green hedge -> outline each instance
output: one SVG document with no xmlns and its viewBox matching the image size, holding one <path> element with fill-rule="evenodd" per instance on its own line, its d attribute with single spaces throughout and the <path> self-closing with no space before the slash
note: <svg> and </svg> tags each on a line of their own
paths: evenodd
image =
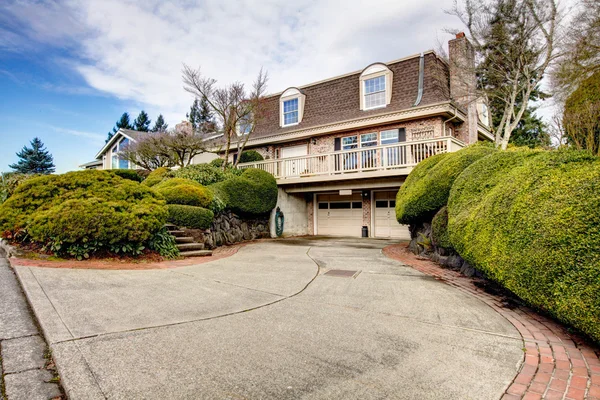
<svg viewBox="0 0 600 400">
<path fill-rule="evenodd" d="M 195 229 L 208 229 L 210 226 L 214 218 L 214 213 L 210 210 L 200 207 L 185 205 L 178 205 L 175 204 L 171 205 L 167 205 L 168 211 L 168 221 L 173 224 L 181 227 L 185 227 Z"/>
<path fill-rule="evenodd" d="M 159 167 L 150 173 L 142 183 L 147 186 L 152 187 L 161 182 L 167 175 L 170 171 L 170 169 L 166 167 Z"/>
<path fill-rule="evenodd" d="M 564 151 L 543 152 L 518 150 L 497 153 L 482 159 L 467 168 L 456 181 L 451 191 L 448 206 L 449 219 L 448 228 L 451 242 L 460 255 L 495 280 L 534 306 L 549 312 L 561 320 L 600 340 L 600 233 L 600 160 L 584 152 Z"/>
<path fill-rule="evenodd" d="M 209 188 L 188 184 L 181 184 L 174 186 L 162 187 L 155 190 L 161 195 L 162 195 L 168 204 L 175 204 L 205 207 L 209 207 L 213 200 L 213 193 Z"/>
<path fill-rule="evenodd" d="M 433 218 L 431 223 L 432 235 L 432 241 L 435 246 L 440 247 L 447 249 L 452 249 L 453 247 L 450 240 L 448 232 L 448 213 L 447 208 L 448 207 L 444 206 L 437 212 Z"/>
<path fill-rule="evenodd" d="M 220 167 L 209 164 L 199 164 L 188 166 L 171 172 L 169 175 L 173 177 L 189 179 L 205 186 L 211 185 L 220 182 L 242 173 L 233 172 L 232 168 L 227 168 L 224 172 L 221 167 Z"/>
<path fill-rule="evenodd" d="M 261 154 L 254 150 L 247 150 L 249 151 L 244 151 L 241 155 L 239 161 L 239 163 L 244 163 L 261 161 L 265 160 Z"/>
<path fill-rule="evenodd" d="M 446 205 L 451 187 L 454 181 L 466 167 L 483 157 L 493 153 L 495 149 L 489 145 L 475 144 L 456 152 L 433 156 L 419 163 L 409 175 L 397 194 L 396 205 L 396 218 L 402 224 L 412 224 L 431 221 L 436 212 Z"/>
<path fill-rule="evenodd" d="M 153 189 L 158 191 L 163 189 L 176 187 L 182 185 L 189 185 L 197 187 L 202 187 L 202 185 L 190 179 L 180 178 L 168 178 L 160 182 L 160 183 L 153 186 Z"/>
<path fill-rule="evenodd" d="M 164 225 L 167 215 L 167 210 L 163 201 L 150 189 L 130 180 L 123 179 L 107 171 L 88 170 L 68 173 L 61 175 L 49 175 L 32 178 L 19 185 L 11 197 L 0 206 L 0 231 L 4 237 L 13 239 L 21 237 L 20 233 L 26 232 L 29 239 L 37 243 L 47 246 L 56 253 L 73 255 L 80 258 L 102 249 L 112 250 L 125 248 L 133 254 L 137 254 L 147 240 Z"/>
<path fill-rule="evenodd" d="M 108 171 L 122 178 L 131 180 L 137 182 L 141 182 L 145 179 L 136 171 L 138 170 L 126 169 L 113 169 Z"/>
<path fill-rule="evenodd" d="M 233 177 L 225 181 L 212 185 L 216 197 L 225 203 L 226 207 L 237 213 L 257 215 L 268 213 L 275 207 L 277 200 L 277 186 L 275 178 L 269 173 L 258 169 L 250 168 L 244 170 L 240 177 Z"/>
</svg>

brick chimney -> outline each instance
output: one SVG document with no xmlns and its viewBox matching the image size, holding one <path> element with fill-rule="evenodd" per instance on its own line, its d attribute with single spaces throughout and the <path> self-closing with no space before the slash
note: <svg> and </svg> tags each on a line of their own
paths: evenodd
<svg viewBox="0 0 600 400">
<path fill-rule="evenodd" d="M 466 127 L 461 128 L 460 138 L 468 144 L 476 142 L 478 138 L 477 129 L 477 111 L 476 102 L 477 98 L 476 87 L 475 62 L 474 49 L 472 45 L 466 37 L 463 31 L 455 35 L 455 39 L 450 40 L 448 44 L 449 50 L 450 96 L 458 106 L 466 112 L 467 116 Z"/>
</svg>

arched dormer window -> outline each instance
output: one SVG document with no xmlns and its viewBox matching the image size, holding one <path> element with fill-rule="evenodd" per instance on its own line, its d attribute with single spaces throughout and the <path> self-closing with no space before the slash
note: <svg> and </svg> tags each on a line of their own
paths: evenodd
<svg viewBox="0 0 600 400">
<path fill-rule="evenodd" d="M 385 107 L 391 102 L 392 92 L 393 73 L 385 64 L 379 63 L 375 63 L 364 69 L 360 76 L 360 110 L 368 110 Z"/>
<path fill-rule="evenodd" d="M 296 125 L 302 122 L 305 100 L 305 96 L 299 89 L 291 87 L 284 91 L 280 97 L 280 127 L 286 127 Z"/>
</svg>

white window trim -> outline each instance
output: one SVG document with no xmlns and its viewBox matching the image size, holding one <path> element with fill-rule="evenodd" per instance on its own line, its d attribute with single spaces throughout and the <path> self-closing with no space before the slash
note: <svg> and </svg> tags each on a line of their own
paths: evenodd
<svg viewBox="0 0 600 400">
<path fill-rule="evenodd" d="M 296 88 L 289 88 L 283 92 L 280 98 L 280 102 L 279 106 L 280 110 L 280 127 L 288 127 L 298 125 L 302 122 L 304 110 L 305 100 L 306 96 Z M 295 99 L 298 99 L 298 121 L 294 123 L 289 124 L 285 124 L 284 113 L 284 102 Z"/>
<path fill-rule="evenodd" d="M 364 69 L 359 78 L 359 94 L 360 110 L 365 111 L 387 107 L 391 103 L 392 93 L 393 73 L 385 64 L 379 63 L 375 63 Z M 385 103 L 386 104 L 367 108 L 365 104 L 365 81 L 374 78 L 380 77 L 381 76 L 385 76 Z"/>
<path fill-rule="evenodd" d="M 374 131 L 372 132 L 368 132 L 360 134 L 355 134 L 343 136 L 340 138 L 340 142 L 341 150 L 339 151 L 347 151 L 356 150 L 362 148 L 361 136 L 374 133 L 377 135 L 376 146 L 380 146 L 380 132 L 378 131 Z M 348 138 L 350 137 L 357 137 L 357 147 L 353 149 L 349 149 L 345 150 L 344 147 L 343 140 L 344 138 Z M 371 146 L 367 146 L 366 148 L 373 147 Z"/>
</svg>

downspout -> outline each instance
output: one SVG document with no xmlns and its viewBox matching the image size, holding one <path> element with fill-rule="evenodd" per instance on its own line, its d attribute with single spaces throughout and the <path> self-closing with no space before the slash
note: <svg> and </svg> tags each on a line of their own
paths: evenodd
<svg viewBox="0 0 600 400">
<path fill-rule="evenodd" d="M 454 115 L 450 118 L 444 121 L 443 124 L 443 128 L 444 138 L 446 135 L 446 123 L 451 121 L 457 117 L 457 110 L 455 106 L 454 109 Z"/>
<path fill-rule="evenodd" d="M 422 99 L 423 94 L 424 76 L 424 55 L 422 52 L 420 56 L 419 67 L 418 89 L 418 92 L 416 100 L 413 106 L 414 107 L 418 106 L 420 103 Z"/>
</svg>

